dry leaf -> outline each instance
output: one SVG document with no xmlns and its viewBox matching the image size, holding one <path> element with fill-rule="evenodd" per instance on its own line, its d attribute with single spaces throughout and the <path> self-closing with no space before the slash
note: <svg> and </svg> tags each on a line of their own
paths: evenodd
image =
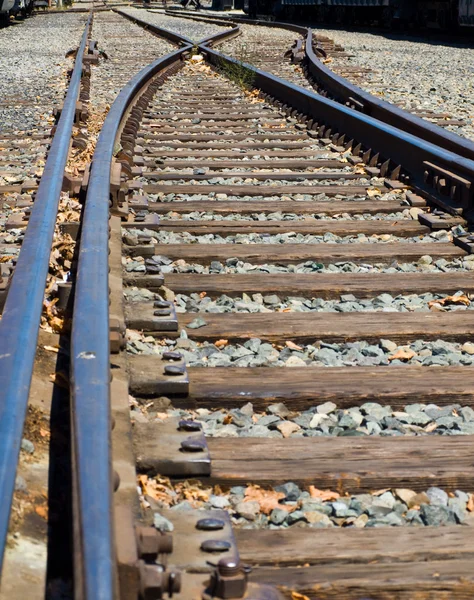
<svg viewBox="0 0 474 600">
<path fill-rule="evenodd" d="M 309 490 L 311 498 L 319 499 L 323 501 L 329 501 L 336 500 L 340 498 L 340 494 L 336 492 L 329 490 L 321 490 L 313 486 L 309 486 Z"/>
<path fill-rule="evenodd" d="M 372 188 L 374 189 L 368 189 L 367 192 L 366 191 L 368 197 L 372 197 L 380 195 L 382 195 L 382 191 L 377 188 Z"/>
<path fill-rule="evenodd" d="M 222 348 L 228 345 L 228 340 L 226 339 L 220 339 L 215 342 L 214 341 L 214 345 L 218 348 Z"/>
<path fill-rule="evenodd" d="M 296 592 L 293 591 L 291 594 L 291 600 L 309 600 L 309 597 L 300 593 Z"/>
<path fill-rule="evenodd" d="M 388 360 L 390 361 L 398 359 L 399 360 L 409 360 L 415 356 L 416 356 L 416 353 L 412 350 L 408 348 L 401 348 L 396 352 L 388 356 Z"/>
<path fill-rule="evenodd" d="M 473 512 L 474 510 L 474 494 L 470 494 L 469 497 L 469 499 L 466 507 L 469 512 Z"/>
<path fill-rule="evenodd" d="M 246 489 L 244 502 L 251 501 L 256 501 L 260 504 L 260 509 L 264 514 L 269 515 L 273 509 L 278 508 L 291 512 L 295 510 L 296 506 L 288 506 L 279 502 L 281 500 L 285 497 L 285 494 L 281 492 L 277 492 L 273 490 L 265 490 L 257 486 L 248 486 Z"/>
<path fill-rule="evenodd" d="M 443 305 L 448 304 L 462 304 L 466 306 L 470 306 L 470 299 L 465 295 L 460 295 L 456 296 L 448 296 L 444 298 L 436 300 L 433 300 L 428 303 L 429 308 L 436 304 L 443 306 Z"/>
<path fill-rule="evenodd" d="M 287 347 L 293 350 L 302 351 L 303 349 L 302 347 L 290 341 L 286 341 L 285 343 L 286 347 Z"/>
<path fill-rule="evenodd" d="M 47 520 L 48 516 L 48 510 L 46 505 L 40 505 L 42 506 L 38 506 L 35 508 L 35 512 L 41 517 L 46 520 Z"/>
</svg>

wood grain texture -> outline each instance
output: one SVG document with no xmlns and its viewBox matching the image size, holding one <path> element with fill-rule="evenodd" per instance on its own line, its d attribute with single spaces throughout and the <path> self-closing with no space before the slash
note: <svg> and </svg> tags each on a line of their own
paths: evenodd
<svg viewBox="0 0 474 600">
<path fill-rule="evenodd" d="M 221 407 L 236 407 L 251 401 L 257 410 L 282 400 L 290 409 L 301 410 L 329 400 L 335 402 L 340 408 L 362 404 L 369 401 L 387 404 L 397 408 L 419 401 L 444 405 L 455 403 L 474 406 L 474 369 L 467 367 L 420 367 L 399 365 L 372 367 L 305 367 L 243 368 L 235 367 L 205 368 L 191 367 L 187 369 L 190 383 L 190 396 L 179 401 L 179 406 L 216 408 Z M 157 364 L 156 356 L 130 356 L 132 371 L 130 384 L 132 393 L 151 396 L 159 392 L 155 375 Z"/>
<path fill-rule="evenodd" d="M 432 312 L 398 313 L 273 313 L 234 314 L 190 313 L 179 315 L 178 320 L 180 327 L 185 327 L 198 316 L 205 320 L 207 324 L 203 327 L 187 330 L 188 336 L 196 341 L 224 339 L 242 342 L 254 337 L 273 342 L 288 340 L 305 342 L 319 340 L 334 342 L 342 342 L 361 339 L 376 342 L 383 338 L 404 343 L 418 339 L 431 340 L 440 339 L 463 342 L 471 340 L 474 329 L 474 311 L 463 312 L 440 313 Z"/>
<path fill-rule="evenodd" d="M 464 559 L 474 559 L 474 546 L 472 542 L 472 528 L 467 526 L 450 526 L 446 527 L 392 527 L 359 529 L 355 528 L 339 528 L 319 529 L 294 527 L 276 530 L 260 530 L 234 529 L 241 560 L 252 565 L 266 566 L 329 565 L 365 565 L 361 569 L 369 563 L 405 563 L 421 561 Z"/>
<path fill-rule="evenodd" d="M 314 484 L 317 488 L 336 490 L 340 493 L 357 493 L 386 488 L 407 488 L 422 491 L 434 485 L 447 490 L 471 490 L 474 486 L 473 456 L 474 436 L 452 436 L 386 437 L 375 436 L 355 437 L 334 437 L 327 436 L 308 438 L 246 438 L 238 443 L 232 438 L 207 438 L 211 459 L 211 478 L 214 483 L 227 486 L 247 484 L 251 482 L 260 485 L 277 485 L 290 480 L 304 487 Z"/>
<path fill-rule="evenodd" d="M 152 254 L 165 256 L 174 260 L 181 259 L 191 262 L 208 265 L 213 261 L 225 262 L 228 258 L 236 258 L 240 260 L 256 264 L 268 263 L 287 264 L 297 264 L 307 261 L 312 261 L 326 265 L 338 262 L 349 262 L 373 264 L 378 263 L 391 264 L 395 262 L 411 262 L 419 260 L 421 256 L 428 255 L 434 259 L 443 258 L 449 261 L 466 255 L 466 251 L 452 244 L 435 243 L 419 244 L 407 243 L 387 244 L 290 244 L 157 244 L 153 245 L 129 247 L 129 252 L 136 256 L 143 256 L 143 252 L 148 255 Z"/>
<path fill-rule="evenodd" d="M 361 569 L 360 565 L 331 566 L 302 568 L 294 567 L 284 569 L 268 567 L 255 567 L 250 576 L 250 581 L 274 585 L 281 589 L 286 599 L 293 600 L 292 590 L 304 595 L 313 600 L 473 600 L 474 578 L 472 571 L 472 560 L 447 560 L 444 561 L 384 564 L 370 564 Z"/>
<path fill-rule="evenodd" d="M 191 195 L 196 194 L 223 193 L 223 194 L 239 196 L 270 196 L 300 194 L 306 194 L 313 195 L 324 194 L 327 196 L 344 195 L 364 195 L 369 186 L 365 185 L 347 185 L 343 186 L 333 185 L 306 185 L 270 186 L 262 185 L 258 186 L 254 185 L 220 185 L 218 186 L 210 184 L 191 185 L 181 184 L 172 186 L 156 184 L 144 184 L 143 190 L 148 193 L 162 193 L 166 194 L 170 193 Z M 286 229 L 288 231 L 288 223 L 285 223 Z M 426 227 L 425 231 L 430 231 Z"/>
<path fill-rule="evenodd" d="M 207 201 L 193 200 L 186 202 L 169 202 L 165 203 L 149 202 L 149 209 L 160 214 L 169 212 L 188 213 L 193 211 L 212 212 L 219 214 L 246 214 L 263 212 L 268 213 L 279 211 L 284 213 L 336 215 L 341 213 L 356 214 L 374 214 L 381 213 L 386 214 L 403 210 L 398 201 L 364 201 L 360 202 L 335 200 L 330 202 L 283 200 L 276 202 L 271 200 L 229 201 L 219 201 L 211 200 Z M 289 227 L 291 228 L 291 221 L 287 221 Z"/>
<path fill-rule="evenodd" d="M 281 299 L 288 296 L 319 297 L 326 299 L 339 298 L 341 294 L 351 293 L 360 298 L 371 298 L 382 293 L 399 294 L 421 294 L 425 292 L 433 292 L 451 294 L 459 290 L 474 292 L 474 280 L 469 274 L 452 272 L 429 274 L 412 273 L 378 274 L 374 273 L 296 274 L 292 273 L 276 274 L 240 274 L 222 275 L 166 274 L 165 284 L 176 293 L 189 293 L 206 291 L 209 296 L 214 297 L 224 294 L 235 296 L 244 293 L 277 293 Z"/>
</svg>

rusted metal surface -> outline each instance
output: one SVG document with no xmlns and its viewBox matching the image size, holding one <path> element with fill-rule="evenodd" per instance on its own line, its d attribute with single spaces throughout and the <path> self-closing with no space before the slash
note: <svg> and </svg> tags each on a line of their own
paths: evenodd
<svg viewBox="0 0 474 600">
<path fill-rule="evenodd" d="M 110 173 L 115 145 L 121 123 L 130 105 L 154 76 L 173 65 L 179 65 L 182 54 L 191 47 L 186 47 L 154 62 L 137 74 L 122 90 L 109 111 L 97 143 L 93 159 L 83 217 L 77 275 L 71 346 L 71 380 L 72 424 L 74 446 L 73 483 L 75 497 L 76 591 L 78 597 L 108 599 L 115 598 L 115 557 L 112 512 L 112 483 L 110 441 L 110 420 L 109 311 L 108 260 Z"/>
<path fill-rule="evenodd" d="M 292 116 L 298 117 L 312 129 L 317 137 L 331 141 L 337 146 L 351 149 L 353 153 L 371 166 L 380 165 L 380 176 L 389 176 L 393 179 L 408 177 L 411 184 L 421 191 L 425 191 L 430 194 L 430 199 L 441 204 L 456 209 L 464 209 L 467 219 L 473 207 L 474 194 L 471 183 L 474 179 L 474 161 L 462 157 L 406 132 L 299 87 L 249 65 L 244 66 L 253 73 L 254 87 L 262 91 L 268 101 L 272 102 Z M 218 52 L 203 44 L 200 49 L 205 53 L 212 64 L 218 67 L 224 63 L 238 63 L 233 59 Z"/>
<path fill-rule="evenodd" d="M 65 168 L 67 162 L 77 103 L 80 91 L 83 58 L 92 17 L 90 14 L 85 27 L 63 108 L 32 209 L 24 239 L 6 302 L 0 326 L 0 345 L 2 349 L 0 359 L 0 496 L 2 500 L 0 507 L 0 570 L 2 565 L 17 466 L 36 351 L 41 312 L 43 307 L 44 291 L 48 271 L 51 247 Z"/>
</svg>

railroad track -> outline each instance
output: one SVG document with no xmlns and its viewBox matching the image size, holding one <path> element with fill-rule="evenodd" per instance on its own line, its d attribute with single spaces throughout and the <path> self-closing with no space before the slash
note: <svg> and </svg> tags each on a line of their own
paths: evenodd
<svg viewBox="0 0 474 600">
<path fill-rule="evenodd" d="M 315 598 L 469 598 L 472 594 L 470 527 L 474 505 L 471 474 L 472 413 L 471 270 L 471 237 L 465 234 L 471 217 L 474 164 L 469 160 L 217 53 L 206 43 L 181 37 L 180 48 L 148 65 L 123 88 L 108 113 L 99 136 L 87 182 L 81 227 L 72 224 L 78 243 L 70 358 L 72 477 L 76 595 L 86 598 Z M 12 324 L 1 359 L 2 406 L 24 404 L 27 382 L 19 399 L 12 391 L 23 366 L 10 367 L 17 329 Z M 0 463 L 1 485 L 12 484 L 11 465 L 16 463 L 14 438 L 1 443 L 11 454 Z M 21 270 L 16 268 L 1 327 L 13 322 L 7 307 L 17 300 L 19 316 L 26 314 L 14 286 Z M 0 432 L 18 436 L 19 422 L 0 412 Z M 20 338 L 35 339 L 33 322 Z M 233 80 L 250 82 L 251 91 L 239 88 Z"/>
</svg>

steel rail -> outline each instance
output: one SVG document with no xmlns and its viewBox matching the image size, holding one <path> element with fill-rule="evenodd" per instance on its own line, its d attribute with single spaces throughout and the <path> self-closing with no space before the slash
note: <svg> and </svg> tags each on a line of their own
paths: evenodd
<svg viewBox="0 0 474 600">
<path fill-rule="evenodd" d="M 178 62 L 183 54 L 193 47 L 188 45 L 150 64 L 137 74 L 121 91 L 112 105 L 99 136 L 93 158 L 88 188 L 83 212 L 74 301 L 71 342 L 71 386 L 73 453 L 73 487 L 75 502 L 75 554 L 77 559 L 75 576 L 77 597 L 86 600 L 110 600 L 114 599 L 115 563 L 113 524 L 113 497 L 111 467 L 111 437 L 108 261 L 110 174 L 115 144 L 122 120 L 134 99 L 152 77 L 165 68 Z"/>
<path fill-rule="evenodd" d="M 421 187 L 425 187 L 426 162 L 430 162 L 463 179 L 467 180 L 468 184 L 466 191 L 470 199 L 458 208 L 473 209 L 474 173 L 474 161 L 454 153 L 425 140 L 372 117 L 351 109 L 339 103 L 307 90 L 247 64 L 243 64 L 236 60 L 212 49 L 207 45 L 201 45 L 199 49 L 207 55 L 209 61 L 218 67 L 224 63 L 242 66 L 253 73 L 255 87 L 284 104 L 288 105 L 312 119 L 331 128 L 333 133 L 345 134 L 348 139 L 355 140 L 366 148 L 382 153 L 386 158 L 403 167 L 410 173 L 413 183 Z"/>
<path fill-rule="evenodd" d="M 305 39 L 305 53 L 306 65 L 310 74 L 318 84 L 329 93 L 330 97 L 338 102 L 352 107 L 356 110 L 379 120 L 454 153 L 474 161 L 474 142 L 444 129 L 439 126 L 400 108 L 367 92 L 335 73 L 320 61 L 313 50 L 313 30 L 306 27 L 285 22 L 254 20 L 249 18 L 233 16 L 229 17 L 212 15 L 213 19 L 224 22 L 247 23 L 252 25 L 286 29 L 301 34 Z M 178 10 L 166 11 L 171 13 L 176 12 L 180 17 L 198 20 L 205 20 L 206 16 L 196 15 L 184 15 Z"/>
<path fill-rule="evenodd" d="M 365 91 L 335 73 L 320 61 L 314 53 L 312 43 L 312 30 L 308 29 L 305 46 L 308 70 L 317 83 L 330 94 L 332 98 L 342 103 L 352 104 L 359 103 L 361 112 L 423 139 L 444 149 L 469 159 L 474 160 L 474 142 L 444 129 L 439 126 L 400 108 Z"/>
<path fill-rule="evenodd" d="M 67 162 L 77 101 L 80 92 L 82 65 L 92 18 L 90 13 L 84 30 L 61 114 L 35 198 L 16 267 L 10 285 L 2 318 L 0 322 L 0 536 L 0 573 L 3 562 L 12 499 L 15 485 L 16 467 L 18 462 L 32 376 L 52 242 L 65 169 Z"/>
</svg>

